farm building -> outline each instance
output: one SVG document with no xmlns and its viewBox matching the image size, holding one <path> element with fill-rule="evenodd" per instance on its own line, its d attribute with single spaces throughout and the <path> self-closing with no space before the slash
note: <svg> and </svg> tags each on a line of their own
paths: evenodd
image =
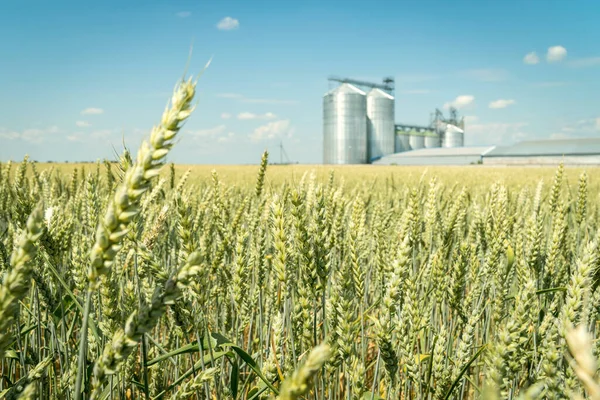
<svg viewBox="0 0 600 400">
<path fill-rule="evenodd" d="M 445 148 L 441 147 L 433 148 L 427 148 L 397 153 L 382 157 L 372 163 L 378 165 L 465 165 L 482 163 L 483 156 L 495 148 L 486 145 L 485 147 L 461 147 Z"/>
<path fill-rule="evenodd" d="M 563 161 L 565 165 L 600 165 L 600 138 L 581 138 L 578 139 L 544 140 L 526 141 L 520 142 L 510 146 L 499 146 L 494 148 L 483 156 L 483 165 L 556 165 Z"/>
</svg>

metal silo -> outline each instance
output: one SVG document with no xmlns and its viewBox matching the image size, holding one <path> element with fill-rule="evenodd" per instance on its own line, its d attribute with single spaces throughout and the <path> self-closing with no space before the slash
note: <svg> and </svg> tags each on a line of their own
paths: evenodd
<svg viewBox="0 0 600 400">
<path fill-rule="evenodd" d="M 367 138 L 368 160 L 371 161 L 390 154 L 394 153 L 395 143 L 394 97 L 380 89 L 375 88 L 369 92 L 366 99 L 367 125 Z"/>
<path fill-rule="evenodd" d="M 441 139 L 439 135 L 434 132 L 430 132 L 425 136 L 424 140 L 424 144 L 425 148 L 437 148 L 441 147 Z"/>
<path fill-rule="evenodd" d="M 444 147 L 448 148 L 463 147 L 464 145 L 464 131 L 454 125 L 448 124 L 445 131 L 444 140 Z"/>
<path fill-rule="evenodd" d="M 425 147 L 425 136 L 421 133 L 414 131 L 410 133 L 409 142 L 411 150 L 416 150 L 421 149 Z"/>
<path fill-rule="evenodd" d="M 395 153 L 403 152 L 411 150 L 410 149 L 410 142 L 409 144 L 410 135 L 404 132 L 397 132 L 395 138 Z"/>
<path fill-rule="evenodd" d="M 323 104 L 323 127 L 324 133 L 323 160 L 325 164 L 363 164 L 367 162 L 367 139 L 366 94 L 351 84 L 345 83 L 324 95 Z"/>
</svg>

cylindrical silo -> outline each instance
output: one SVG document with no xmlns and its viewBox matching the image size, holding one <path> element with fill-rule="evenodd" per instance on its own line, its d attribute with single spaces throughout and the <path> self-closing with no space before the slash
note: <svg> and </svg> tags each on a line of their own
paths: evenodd
<svg viewBox="0 0 600 400">
<path fill-rule="evenodd" d="M 441 145 L 441 140 L 440 136 L 433 132 L 431 132 L 426 135 L 424 139 L 424 144 L 425 148 L 439 148 Z"/>
<path fill-rule="evenodd" d="M 380 89 L 372 89 L 367 95 L 366 101 L 367 111 L 367 142 L 368 160 L 371 161 L 390 154 L 394 154 L 395 141 L 394 97 Z"/>
<path fill-rule="evenodd" d="M 421 149 L 425 147 L 425 137 L 422 133 L 416 132 L 411 132 L 409 139 L 409 142 L 411 150 L 416 150 Z"/>
<path fill-rule="evenodd" d="M 344 83 L 324 95 L 323 104 L 323 141 L 323 160 L 325 164 L 363 164 L 367 162 L 367 129 L 366 106 L 366 93 L 348 83 Z"/>
<path fill-rule="evenodd" d="M 411 150 L 410 149 L 410 135 L 404 132 L 398 132 L 395 137 L 395 153 L 403 152 Z"/>
<path fill-rule="evenodd" d="M 448 124 L 446 130 L 444 137 L 444 147 L 449 148 L 460 147 L 464 147 L 464 131 L 454 125 Z"/>
</svg>

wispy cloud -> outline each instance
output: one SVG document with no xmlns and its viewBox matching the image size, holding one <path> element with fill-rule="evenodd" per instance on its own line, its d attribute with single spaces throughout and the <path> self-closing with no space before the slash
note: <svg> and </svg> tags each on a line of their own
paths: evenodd
<svg viewBox="0 0 600 400">
<path fill-rule="evenodd" d="M 83 142 L 84 140 L 84 135 L 80 133 L 74 133 L 66 136 L 66 138 L 68 141 L 75 142 Z"/>
<path fill-rule="evenodd" d="M 500 100 L 496 100 L 489 103 L 489 108 L 492 109 L 502 109 L 514 104 L 515 104 L 515 100 L 511 99 L 498 99 Z"/>
<path fill-rule="evenodd" d="M 83 110 L 81 112 L 82 115 L 97 115 L 105 113 L 103 112 L 105 111 L 101 108 L 90 107 Z"/>
<path fill-rule="evenodd" d="M 191 16 L 192 13 L 189 11 L 182 11 L 177 13 L 176 12 L 176 16 L 180 18 L 186 18 L 190 16 Z"/>
<path fill-rule="evenodd" d="M 199 138 L 214 137 L 219 135 L 225 132 L 226 130 L 226 126 L 224 125 L 220 125 L 213 128 L 199 130 L 189 131 L 188 132 L 189 135 Z"/>
<path fill-rule="evenodd" d="M 220 143 L 226 143 L 234 141 L 236 135 L 232 132 L 227 129 L 226 125 L 222 124 L 211 128 L 196 130 L 189 130 L 185 133 L 190 136 L 198 143 L 213 143 L 211 144 Z"/>
<path fill-rule="evenodd" d="M 523 61 L 525 64 L 534 65 L 539 63 L 539 57 L 536 52 L 532 52 L 530 53 L 529 53 L 524 57 Z"/>
<path fill-rule="evenodd" d="M 221 116 L 222 119 L 230 119 L 232 116 L 232 114 L 228 113 L 222 113 Z"/>
<path fill-rule="evenodd" d="M 467 116 L 465 116 L 464 119 L 465 123 L 474 123 L 478 121 L 478 117 L 477 116 L 469 115 Z"/>
<path fill-rule="evenodd" d="M 242 120 L 248 120 L 263 119 L 267 120 L 276 118 L 276 116 L 274 113 L 268 112 L 264 114 L 256 114 L 248 112 L 243 112 L 237 115 L 237 119 Z"/>
<path fill-rule="evenodd" d="M 90 137 L 93 139 L 104 141 L 109 139 L 114 134 L 118 132 L 116 129 L 102 129 L 91 132 Z"/>
<path fill-rule="evenodd" d="M 482 69 L 472 69 L 461 71 L 460 70 L 459 75 L 466 78 L 484 82 L 496 82 L 508 80 L 510 76 L 509 72 L 503 69 L 493 68 L 484 68 Z"/>
<path fill-rule="evenodd" d="M 561 132 L 567 134 L 574 134 L 571 136 L 577 136 L 593 134 L 596 135 L 600 132 L 600 117 L 593 118 L 582 119 L 566 124 L 561 128 Z"/>
<path fill-rule="evenodd" d="M 505 145 L 514 143 L 527 138 L 529 134 L 524 130 L 529 124 L 525 122 L 508 123 L 502 122 L 493 122 L 491 123 L 482 123 L 469 125 L 466 129 L 468 133 L 467 138 L 471 141 L 476 142 L 475 144 L 487 144 Z"/>
<path fill-rule="evenodd" d="M 228 132 L 228 134 L 227 135 L 218 137 L 217 142 L 222 143 L 229 143 L 234 141 L 235 139 L 235 133 L 233 132 Z"/>
<path fill-rule="evenodd" d="M 84 127 L 89 127 L 92 125 L 89 122 L 85 121 L 76 121 L 75 124 L 77 127 L 86 128 Z"/>
<path fill-rule="evenodd" d="M 448 108 L 453 107 L 457 109 L 461 109 L 473 104 L 474 100 L 475 100 L 474 96 L 470 95 L 462 95 L 457 97 L 452 101 L 445 103 L 444 106 L 445 109 L 450 109 Z"/>
<path fill-rule="evenodd" d="M 568 62 L 568 66 L 575 68 L 584 68 L 591 67 L 600 66 L 600 57 L 589 57 L 585 58 L 581 58 L 572 60 Z"/>
<path fill-rule="evenodd" d="M 284 137 L 291 137 L 293 133 L 293 128 L 291 127 L 290 120 L 280 120 L 278 121 L 274 121 L 267 124 L 259 127 L 255 129 L 253 133 L 249 135 L 250 141 L 257 142 L 263 140 L 267 140 Z"/>
<path fill-rule="evenodd" d="M 0 128 L 0 138 L 11 140 L 17 139 L 20 137 L 20 133 L 16 131 L 9 130 L 5 128 Z"/>
<path fill-rule="evenodd" d="M 244 103 L 257 104 L 273 104 L 290 105 L 297 104 L 297 101 L 291 100 L 274 99 L 264 98 L 248 98 L 241 94 L 235 93 L 220 93 L 215 96 L 220 98 L 233 99 Z"/>
<path fill-rule="evenodd" d="M 567 55 L 567 49 L 562 46 L 551 46 L 553 47 L 549 47 L 546 56 L 547 61 L 551 63 L 555 62 L 559 62 L 563 60 Z"/>
<path fill-rule="evenodd" d="M 239 26 L 239 22 L 238 20 L 228 16 L 224 18 L 217 24 L 217 28 L 220 30 L 233 30 L 238 28 Z"/>
<path fill-rule="evenodd" d="M 50 135 L 56 134 L 60 132 L 59 128 L 55 126 L 52 126 L 47 128 L 42 129 L 36 128 L 32 128 L 19 131 L 14 130 L 0 129 L 0 138 L 11 140 L 22 140 L 28 142 L 32 144 L 40 144 L 44 142 Z"/>
<path fill-rule="evenodd" d="M 222 98 L 237 99 L 243 98 L 244 97 L 240 94 L 234 93 L 219 93 L 215 96 Z"/>
</svg>

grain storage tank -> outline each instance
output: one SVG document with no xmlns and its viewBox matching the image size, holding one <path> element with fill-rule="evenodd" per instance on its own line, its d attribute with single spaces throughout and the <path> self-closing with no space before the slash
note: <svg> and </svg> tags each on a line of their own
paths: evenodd
<svg viewBox="0 0 600 400">
<path fill-rule="evenodd" d="M 425 138 L 424 134 L 416 131 L 411 131 L 409 139 L 410 149 L 413 150 L 423 149 L 425 146 Z"/>
<path fill-rule="evenodd" d="M 410 135 L 406 132 L 402 130 L 398 130 L 396 131 L 395 142 L 395 148 L 394 152 L 396 153 L 408 151 L 410 150 L 410 145 L 409 141 Z"/>
<path fill-rule="evenodd" d="M 363 164 L 367 162 L 367 138 L 366 93 L 351 84 L 345 83 L 326 93 L 323 100 L 323 163 L 328 164 Z"/>
<path fill-rule="evenodd" d="M 440 136 L 433 131 L 429 131 L 431 132 L 427 132 L 424 138 L 424 144 L 425 148 L 437 148 L 441 147 L 441 140 Z"/>
<path fill-rule="evenodd" d="M 367 126 L 367 142 L 368 160 L 371 161 L 390 154 L 394 154 L 395 141 L 394 97 L 380 89 L 375 88 L 368 93 L 366 98 Z"/>
<path fill-rule="evenodd" d="M 460 128 L 451 124 L 448 124 L 445 131 L 444 140 L 444 147 L 449 148 L 460 147 L 464 147 L 464 131 Z"/>
</svg>

